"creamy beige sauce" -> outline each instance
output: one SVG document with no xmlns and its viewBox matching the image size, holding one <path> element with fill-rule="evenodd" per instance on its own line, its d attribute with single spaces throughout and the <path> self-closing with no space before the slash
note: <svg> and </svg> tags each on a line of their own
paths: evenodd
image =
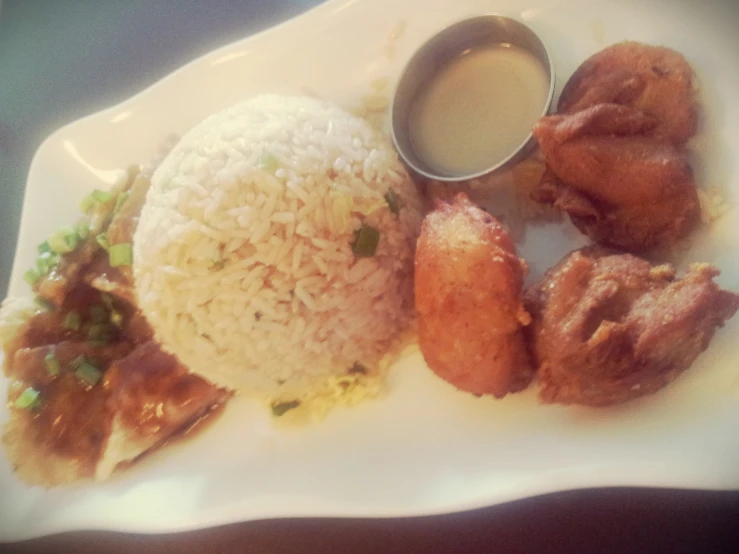
<svg viewBox="0 0 739 554">
<path fill-rule="evenodd" d="M 506 45 L 495 45 L 466 51 L 445 65 L 420 93 L 411 107 L 409 123 L 410 137 L 414 149 L 423 162 L 441 175 L 456 176 L 480 172 L 507 158 L 525 140 L 540 117 L 547 98 L 549 85 L 546 71 L 533 55 L 518 47 Z"/>
</svg>

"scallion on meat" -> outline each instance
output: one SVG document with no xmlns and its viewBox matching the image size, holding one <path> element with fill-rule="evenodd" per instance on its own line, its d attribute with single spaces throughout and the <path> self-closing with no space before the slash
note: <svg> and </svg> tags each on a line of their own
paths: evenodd
<svg viewBox="0 0 739 554">
<path fill-rule="evenodd" d="M 110 247 L 108 239 L 106 233 L 100 233 L 95 237 L 96 241 L 103 249 L 108 250 L 109 250 Z"/>
<path fill-rule="evenodd" d="M 34 269 L 29 269 L 24 273 L 23 278 L 32 288 L 41 277 L 40 273 Z"/>
<path fill-rule="evenodd" d="M 112 334 L 112 330 L 111 326 L 107 323 L 95 323 L 89 327 L 87 335 L 87 339 L 97 343 L 104 344 L 111 340 Z"/>
<path fill-rule="evenodd" d="M 31 409 L 41 407 L 41 401 L 39 397 L 39 391 L 31 387 L 28 387 L 18 396 L 14 402 L 14 407 L 22 409 Z"/>
<path fill-rule="evenodd" d="M 356 255 L 366 257 L 374 256 L 380 239 L 380 232 L 375 228 L 367 224 L 363 223 L 359 230 L 355 231 L 354 240 L 352 244 L 352 250 Z"/>
<path fill-rule="evenodd" d="M 59 254 L 64 254 L 74 251 L 77 246 L 79 239 L 75 230 L 65 226 L 57 230 L 48 240 L 49 245 L 53 251 Z"/>
<path fill-rule="evenodd" d="M 81 323 L 81 318 L 79 314 L 75 311 L 69 311 L 65 316 L 63 324 L 64 328 L 68 330 L 75 331 L 79 331 Z"/>
<path fill-rule="evenodd" d="M 34 301 L 38 306 L 47 311 L 53 311 L 57 308 L 52 302 L 40 296 L 35 296 Z"/>
<path fill-rule="evenodd" d="M 77 224 L 75 229 L 78 236 L 80 240 L 84 240 L 88 238 L 90 231 L 89 223 L 85 221 L 82 221 Z"/>
<path fill-rule="evenodd" d="M 95 323 L 103 323 L 108 321 L 108 312 L 106 308 L 103 304 L 96 304 L 89 307 L 89 313 L 91 320 Z"/>
<path fill-rule="evenodd" d="M 102 203 L 107 203 L 112 199 L 113 195 L 112 193 L 98 189 L 96 189 L 91 193 L 91 197 L 95 202 Z"/>
<path fill-rule="evenodd" d="M 130 265 L 132 262 L 132 245 L 129 243 L 123 243 L 109 246 L 109 262 L 112 267 L 118 267 L 124 265 Z"/>
<path fill-rule="evenodd" d="M 40 275 L 44 275 L 50 271 L 53 266 L 57 263 L 57 257 L 51 252 L 44 252 L 39 255 L 36 262 L 36 269 Z"/>
<path fill-rule="evenodd" d="M 48 374 L 53 377 L 59 374 L 61 369 L 60 363 L 53 352 L 50 352 L 45 355 L 44 361 Z"/>
<path fill-rule="evenodd" d="M 86 360 L 84 360 L 75 368 L 75 375 L 89 386 L 92 387 L 96 385 L 100 380 L 102 376 L 102 372 L 95 366 Z"/>
</svg>

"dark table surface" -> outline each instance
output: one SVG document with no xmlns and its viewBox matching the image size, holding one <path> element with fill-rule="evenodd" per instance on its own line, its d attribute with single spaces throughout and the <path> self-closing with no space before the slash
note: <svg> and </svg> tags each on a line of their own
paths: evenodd
<svg viewBox="0 0 739 554">
<path fill-rule="evenodd" d="M 25 180 L 33 154 L 45 136 L 64 124 L 129 97 L 196 56 L 290 18 L 321 2 L 317 0 L 103 0 L 5 0 L 0 11 L 0 237 L 0 291 L 6 290 L 14 251 Z M 464 513 L 432 517 L 388 520 L 328 519 L 280 520 L 252 522 L 173 535 L 140 535 L 100 532 L 74 532 L 0 547 L 1 552 L 253 552 L 494 552 L 517 553 L 579 552 L 739 552 L 739 493 L 640 489 L 603 489 L 558 493 Z"/>
</svg>

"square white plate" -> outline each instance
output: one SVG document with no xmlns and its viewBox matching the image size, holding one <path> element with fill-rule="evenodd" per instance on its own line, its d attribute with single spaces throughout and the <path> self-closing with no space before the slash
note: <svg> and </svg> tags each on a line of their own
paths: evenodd
<svg viewBox="0 0 739 554">
<path fill-rule="evenodd" d="M 11 540 L 74 529 L 109 529 L 142 532 L 175 531 L 245 520 L 285 516 L 351 516 L 384 517 L 452 512 L 567 488 L 622 485 L 739 489 L 739 373 L 735 344 L 739 329 L 739 317 L 718 333 L 709 350 L 677 382 L 650 398 L 609 409 L 596 410 L 538 405 L 535 388 L 499 401 L 462 394 L 433 376 L 417 353 L 398 364 L 391 374 L 391 395 L 350 409 L 337 409 L 321 424 L 293 430 L 275 430 L 264 411 L 244 398 L 231 402 L 221 418 L 195 439 L 167 447 L 103 484 L 90 483 L 49 491 L 27 487 L 14 479 L 7 459 L 0 459 L 0 540 Z M 90 189 L 111 184 L 117 169 L 149 158 L 169 133 L 181 133 L 212 112 L 259 92 L 300 93 L 307 89 L 352 109 L 375 80 L 388 77 L 392 83 L 415 48 L 443 25 L 466 16 L 492 11 L 524 20 L 543 38 L 556 64 L 560 87 L 583 59 L 613 42 L 628 39 L 672 47 L 683 53 L 698 73 L 704 110 L 695 168 L 700 182 L 722 188 L 731 203 L 739 191 L 737 131 L 739 127 L 736 15 L 734 3 L 689 2 L 497 0 L 332 0 L 303 16 L 199 58 L 126 102 L 66 126 L 49 137 L 38 150 L 30 169 L 17 251 L 9 294 L 29 294 L 21 276 L 34 259 L 36 245 L 59 225 L 75 220 L 80 199 Z M 724 287 L 739 291 L 739 238 L 733 213 L 696 236 L 687 259 L 712 262 L 724 271 L 718 281 Z M 531 280 L 583 241 L 566 223 L 530 228 L 518 247 L 532 266 Z"/>
</svg>

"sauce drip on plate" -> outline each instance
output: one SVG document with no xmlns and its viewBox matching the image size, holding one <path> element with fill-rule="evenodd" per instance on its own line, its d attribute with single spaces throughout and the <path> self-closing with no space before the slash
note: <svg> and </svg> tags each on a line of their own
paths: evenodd
<svg viewBox="0 0 739 554">
<path fill-rule="evenodd" d="M 506 44 L 499 44 L 467 50 L 446 64 L 428 83 L 415 100 L 410 111 L 410 136 L 413 147 L 420 158 L 437 172 L 451 176 L 471 174 L 484 171 L 511 155 L 527 138 L 533 126 L 542 114 L 549 88 L 546 72 L 538 60 L 530 53 L 518 47 Z"/>
</svg>

